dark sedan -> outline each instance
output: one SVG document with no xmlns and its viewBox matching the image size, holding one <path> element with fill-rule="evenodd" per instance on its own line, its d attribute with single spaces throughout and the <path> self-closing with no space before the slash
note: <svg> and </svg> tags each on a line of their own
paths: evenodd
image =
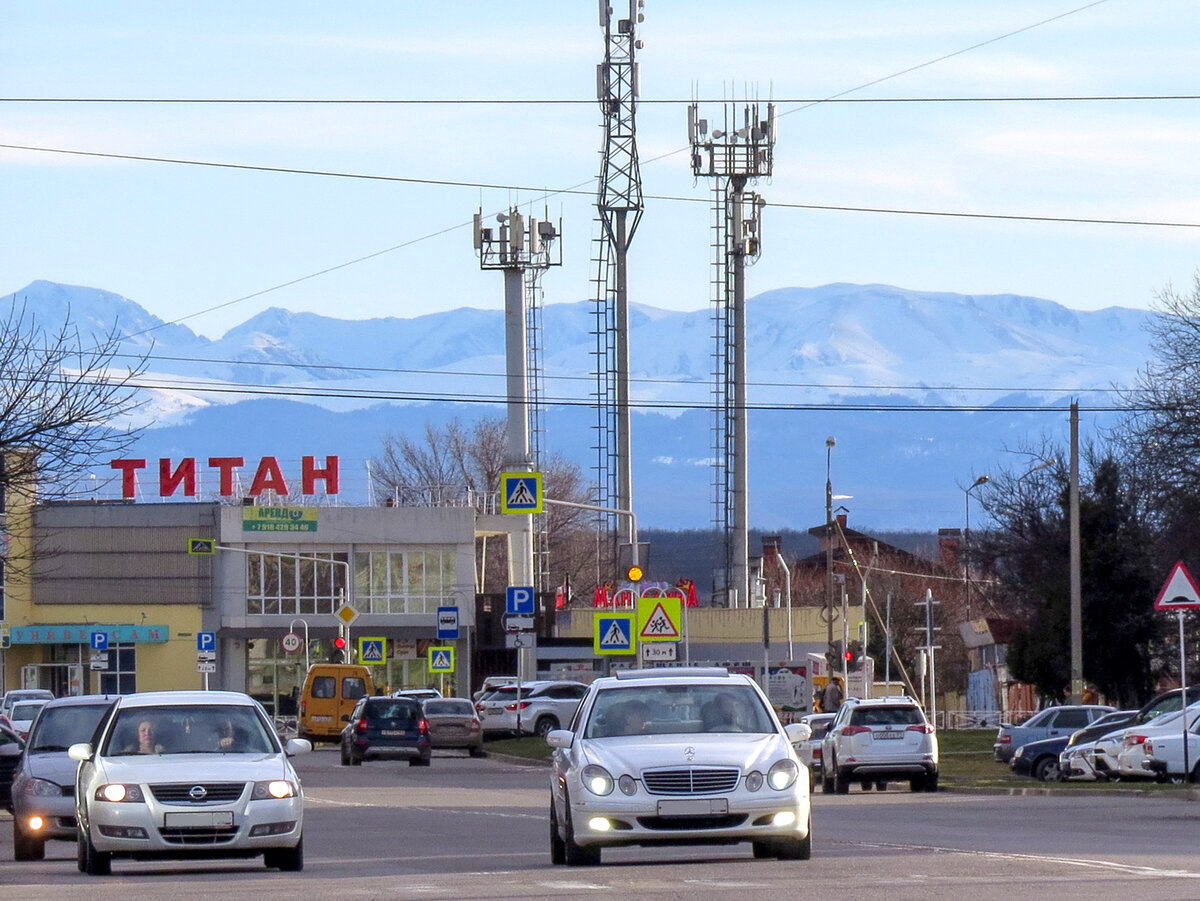
<svg viewBox="0 0 1200 901">
<path fill-rule="evenodd" d="M 12 811 L 12 796 L 11 789 L 14 773 L 19 765 L 24 747 L 24 741 L 18 736 L 16 732 L 4 724 L 0 724 L 0 807 Z"/>
<path fill-rule="evenodd" d="M 341 734 L 340 752 L 342 765 L 360 765 L 366 758 L 406 758 L 411 766 L 429 766 L 431 757 L 431 741 L 428 724 L 420 702 L 416 699 L 372 696 L 360 699 Z"/>
<path fill-rule="evenodd" d="M 1024 744 L 1014 753 L 1011 765 L 1013 772 L 1017 775 L 1030 777 L 1047 782 L 1057 782 L 1063 779 L 1060 767 L 1060 755 L 1070 739 L 1070 735 L 1063 735 Z"/>
</svg>

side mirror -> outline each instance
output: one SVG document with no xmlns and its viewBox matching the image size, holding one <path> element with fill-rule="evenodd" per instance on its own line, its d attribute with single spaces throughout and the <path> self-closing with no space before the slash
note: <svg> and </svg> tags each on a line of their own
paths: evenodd
<svg viewBox="0 0 1200 901">
<path fill-rule="evenodd" d="M 793 744 L 811 739 L 812 735 L 812 729 L 807 723 L 793 723 L 785 726 L 785 731 L 789 740 Z"/>
<path fill-rule="evenodd" d="M 546 742 L 550 747 L 561 749 L 570 747 L 573 741 L 573 733 L 568 730 L 560 730 L 551 730 L 546 736 Z"/>
<path fill-rule="evenodd" d="M 71 745 L 68 749 L 68 757 L 72 760 L 79 762 L 91 760 L 93 756 L 93 750 L 90 743 L 84 742 Z"/>
<path fill-rule="evenodd" d="M 341 717 L 341 721 L 345 723 L 349 723 L 351 720 L 349 715 L 342 715 Z"/>
<path fill-rule="evenodd" d="M 306 739 L 295 738 L 287 740 L 285 747 L 285 752 L 287 756 L 295 756 L 298 754 L 307 753 L 312 751 L 312 742 Z"/>
</svg>

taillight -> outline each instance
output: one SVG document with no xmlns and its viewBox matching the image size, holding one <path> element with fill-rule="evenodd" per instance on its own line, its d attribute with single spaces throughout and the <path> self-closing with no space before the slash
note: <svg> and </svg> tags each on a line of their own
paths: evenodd
<svg viewBox="0 0 1200 901">
<path fill-rule="evenodd" d="M 1147 741 L 1148 737 L 1144 735 L 1130 735 L 1125 737 L 1124 744 L 1128 747 L 1142 744 Z"/>
<path fill-rule="evenodd" d="M 422 718 L 418 722 L 418 730 L 420 734 L 428 734 L 429 730 L 428 723 L 426 719 Z"/>
<path fill-rule="evenodd" d="M 845 736 L 849 736 L 857 734 L 869 733 L 871 731 L 868 727 L 852 725 L 848 725 L 841 728 L 841 734 Z"/>
<path fill-rule="evenodd" d="M 518 704 L 515 702 L 506 706 L 506 710 L 511 712 L 519 709 L 523 710 L 530 706 L 530 701 L 522 701 Z"/>
<path fill-rule="evenodd" d="M 473 720 L 469 726 L 469 732 L 477 732 L 481 731 L 481 723 L 477 720 Z"/>
<path fill-rule="evenodd" d="M 928 722 L 923 724 L 915 724 L 907 726 L 906 731 L 912 731 L 927 734 L 931 734 L 934 732 L 934 728 Z"/>
<path fill-rule="evenodd" d="M 811 755 L 814 760 L 822 758 L 822 748 L 819 746 L 814 746 L 812 749 L 812 753 Z"/>
<path fill-rule="evenodd" d="M 355 731 L 359 733 L 366 733 L 368 730 L 368 722 L 366 718 L 360 718 L 355 724 Z"/>
<path fill-rule="evenodd" d="M 1000 744 L 1011 744 L 1012 740 L 1012 736 L 1006 733 L 1000 736 L 999 741 Z"/>
<path fill-rule="evenodd" d="M 300 714 L 303 718 L 306 714 L 307 704 L 307 700 L 302 700 L 300 704 Z"/>
</svg>

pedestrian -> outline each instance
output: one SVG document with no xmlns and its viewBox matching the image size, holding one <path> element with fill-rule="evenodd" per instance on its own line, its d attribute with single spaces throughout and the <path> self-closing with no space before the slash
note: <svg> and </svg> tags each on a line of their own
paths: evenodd
<svg viewBox="0 0 1200 901">
<path fill-rule="evenodd" d="M 840 678 L 835 677 L 831 677 L 824 690 L 822 701 L 822 710 L 826 713 L 836 713 L 840 707 L 844 696 Z"/>
</svg>

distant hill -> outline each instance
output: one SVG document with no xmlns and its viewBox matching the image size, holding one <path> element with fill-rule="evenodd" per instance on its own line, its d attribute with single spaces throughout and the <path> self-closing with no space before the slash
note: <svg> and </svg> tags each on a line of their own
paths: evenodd
<svg viewBox="0 0 1200 901">
<path fill-rule="evenodd" d="M 1036 297 L 918 292 L 880 285 L 839 285 L 771 290 L 748 301 L 751 522 L 763 531 L 803 530 L 824 520 L 825 436 L 837 437 L 830 463 L 834 491 L 858 528 L 930 531 L 964 522 L 964 488 L 981 472 L 1022 464 L 1014 451 L 1045 436 L 1065 441 L 1067 402 L 1080 399 L 1085 435 L 1111 422 L 1114 415 L 1087 409 L 1114 404 L 1113 386 L 1129 385 L 1149 358 L 1146 311 L 1118 308 L 1082 313 Z M 343 460 L 343 500 L 366 503 L 366 461 L 379 453 L 384 433 L 421 433 L 426 423 L 502 415 L 504 340 L 502 311 L 463 308 L 425 316 L 354 321 L 270 308 L 213 341 L 157 318 L 137 303 L 101 290 L 38 281 L 3 298 L 30 310 L 47 326 L 70 318 L 86 330 L 123 332 L 133 353 L 153 347 L 144 420 L 148 427 L 136 453 L 147 458 L 234 454 L 296 459 L 305 454 L 339 454 Z M 707 530 L 711 523 L 711 322 L 707 311 L 680 313 L 635 304 L 631 325 L 635 505 L 643 528 Z M 592 469 L 595 413 L 588 407 L 594 346 L 589 303 L 550 305 L 543 310 L 546 413 L 543 446 Z M 97 491 L 115 492 L 104 469 L 97 472 Z"/>
</svg>

